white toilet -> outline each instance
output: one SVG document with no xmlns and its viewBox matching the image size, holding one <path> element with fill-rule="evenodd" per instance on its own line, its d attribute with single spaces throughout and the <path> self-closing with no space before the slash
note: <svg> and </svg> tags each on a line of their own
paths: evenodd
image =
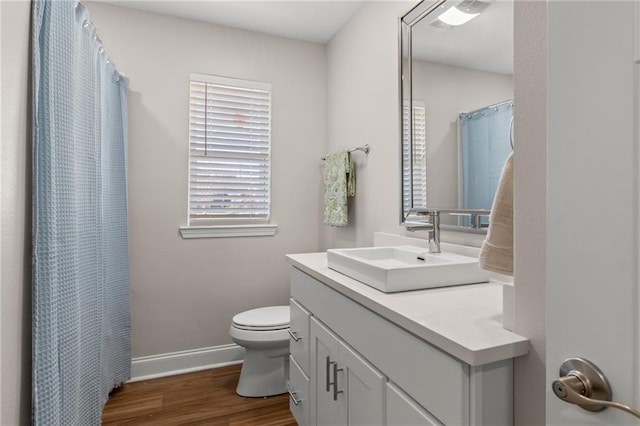
<svg viewBox="0 0 640 426">
<path fill-rule="evenodd" d="M 272 306 L 246 311 L 235 315 L 230 329 L 230 335 L 236 344 L 246 349 L 245 358 L 236 392 L 241 396 L 250 397 L 261 397 L 287 393 L 287 386 L 289 365 L 289 336 L 290 310 L 289 306 Z"/>
</svg>

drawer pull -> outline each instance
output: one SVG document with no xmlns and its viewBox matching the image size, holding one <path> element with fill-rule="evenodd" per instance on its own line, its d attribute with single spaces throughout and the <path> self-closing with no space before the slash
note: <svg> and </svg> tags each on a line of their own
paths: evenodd
<svg viewBox="0 0 640 426">
<path fill-rule="evenodd" d="M 288 329 L 288 334 L 292 337 L 294 341 L 298 342 L 298 341 L 302 338 L 297 336 L 297 332 L 292 332 L 291 329 Z"/>
<path fill-rule="evenodd" d="M 298 405 L 302 402 L 302 399 L 296 399 L 297 392 L 293 392 L 290 390 L 288 390 L 288 393 L 292 402 L 297 406 Z"/>
</svg>

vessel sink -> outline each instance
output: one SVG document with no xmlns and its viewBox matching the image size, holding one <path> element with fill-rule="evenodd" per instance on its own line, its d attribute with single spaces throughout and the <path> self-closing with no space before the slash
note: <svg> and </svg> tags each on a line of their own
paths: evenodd
<svg viewBox="0 0 640 426">
<path fill-rule="evenodd" d="M 450 253 L 429 253 L 427 249 L 413 246 L 397 246 L 393 247 L 374 247 L 343 249 L 327 249 L 328 266 L 332 269 L 386 293 L 487 282 L 489 278 L 489 273 L 480 269 L 476 258 Z"/>
</svg>

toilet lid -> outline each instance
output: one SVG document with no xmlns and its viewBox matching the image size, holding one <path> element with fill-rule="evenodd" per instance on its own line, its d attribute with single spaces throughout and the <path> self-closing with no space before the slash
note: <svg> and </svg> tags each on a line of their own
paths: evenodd
<svg viewBox="0 0 640 426">
<path fill-rule="evenodd" d="M 269 330 L 280 329 L 289 327 L 290 317 L 290 309 L 288 305 L 283 306 L 275 306 L 259 308 L 243 312 L 238 314 L 233 317 L 233 325 L 239 328 L 253 330 Z"/>
</svg>

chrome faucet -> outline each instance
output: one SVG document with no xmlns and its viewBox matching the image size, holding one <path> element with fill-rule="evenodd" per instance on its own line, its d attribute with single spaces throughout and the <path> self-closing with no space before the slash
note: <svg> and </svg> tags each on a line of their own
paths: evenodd
<svg viewBox="0 0 640 426">
<path fill-rule="evenodd" d="M 431 224 L 432 228 L 429 232 L 429 249 L 430 253 L 441 253 L 440 242 L 440 213 L 438 210 L 429 212 L 429 221 Z"/>
<path fill-rule="evenodd" d="M 429 253 L 441 253 L 440 242 L 440 210 L 428 210 L 419 212 L 417 213 L 421 215 L 428 215 L 428 223 L 420 222 L 419 225 L 408 227 L 408 230 L 412 232 L 419 230 L 429 230 Z"/>
</svg>

